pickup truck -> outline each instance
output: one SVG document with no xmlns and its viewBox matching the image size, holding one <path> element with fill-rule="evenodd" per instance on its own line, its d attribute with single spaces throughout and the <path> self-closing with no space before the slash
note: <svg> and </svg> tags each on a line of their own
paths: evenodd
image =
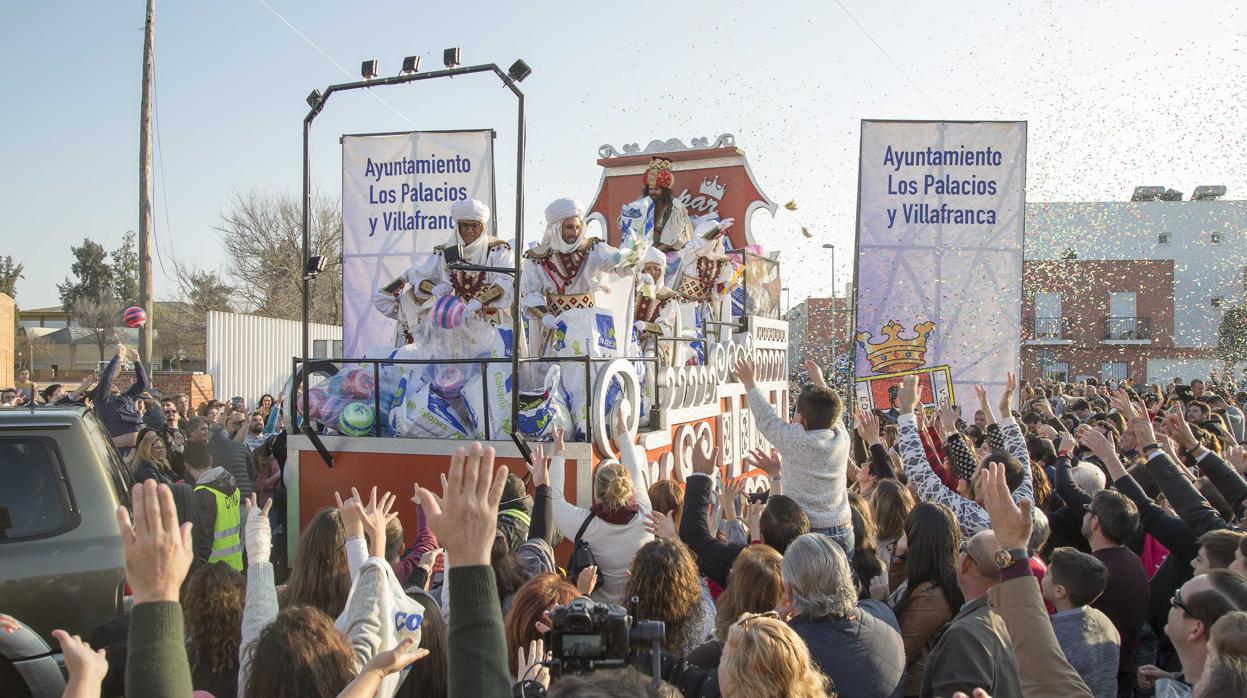
<svg viewBox="0 0 1247 698">
<path fill-rule="evenodd" d="M 123 548 L 115 513 L 118 506 L 128 506 L 132 476 L 90 408 L 69 406 L 0 407 L 0 613 L 11 615 L 27 627 L 9 642 L 0 636 L 0 684 L 7 695 L 40 695 L 49 688 L 47 678 L 59 661 L 59 645 L 50 635 L 57 627 L 87 639 L 96 627 L 122 614 L 125 593 Z"/>
</svg>

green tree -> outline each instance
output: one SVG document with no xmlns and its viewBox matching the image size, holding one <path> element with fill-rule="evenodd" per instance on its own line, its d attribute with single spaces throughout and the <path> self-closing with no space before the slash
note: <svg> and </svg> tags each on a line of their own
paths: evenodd
<svg viewBox="0 0 1247 698">
<path fill-rule="evenodd" d="M 114 297 L 114 272 L 108 261 L 108 256 L 103 246 L 89 239 L 84 239 L 82 246 L 70 247 L 75 260 L 71 268 L 75 279 L 66 278 L 64 284 L 57 284 L 63 309 L 72 312 L 76 301 L 82 298 L 97 299 Z"/>
<path fill-rule="evenodd" d="M 1235 366 L 1247 360 L 1247 304 L 1238 304 L 1226 310 L 1223 314 L 1219 329 L 1218 353 L 1223 361 L 1229 366 Z"/>
<path fill-rule="evenodd" d="M 140 293 L 138 276 L 139 272 L 139 261 L 135 245 L 135 235 L 133 231 L 128 231 L 124 234 L 121 246 L 111 252 L 111 266 L 113 278 L 113 294 L 123 305 L 138 305 Z"/>
<path fill-rule="evenodd" d="M 15 263 L 12 257 L 7 255 L 0 258 L 0 292 L 15 298 L 17 281 L 23 278 L 24 265 L 19 263 Z"/>
</svg>

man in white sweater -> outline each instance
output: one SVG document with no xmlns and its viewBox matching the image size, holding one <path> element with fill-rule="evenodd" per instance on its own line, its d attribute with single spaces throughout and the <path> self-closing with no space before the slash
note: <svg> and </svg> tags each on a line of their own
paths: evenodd
<svg viewBox="0 0 1247 698">
<path fill-rule="evenodd" d="M 853 555 L 854 537 L 846 487 L 849 435 L 841 420 L 843 406 L 839 396 L 819 380 L 803 389 L 797 400 L 795 423 L 789 423 L 780 418 L 756 384 L 753 363 L 745 358 L 736 365 L 736 375 L 747 391 L 746 398 L 758 430 L 778 451 L 782 462 L 783 492 L 801 506 L 809 519 L 811 532 L 827 534 L 844 548 L 848 557 Z M 761 462 L 774 484 L 782 479 L 779 471 L 771 472 L 768 464 Z"/>
</svg>

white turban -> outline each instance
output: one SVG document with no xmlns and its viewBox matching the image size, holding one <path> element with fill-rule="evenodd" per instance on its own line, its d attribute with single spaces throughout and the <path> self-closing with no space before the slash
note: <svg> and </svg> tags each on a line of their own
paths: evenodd
<svg viewBox="0 0 1247 698">
<path fill-rule="evenodd" d="M 451 210 L 451 216 L 454 223 L 462 221 L 473 221 L 480 222 L 483 226 L 488 224 L 490 216 L 490 208 L 478 200 L 471 199 L 457 201 L 453 204 Z"/>
<path fill-rule="evenodd" d="M 569 243 L 563 240 L 561 232 L 561 225 L 564 220 L 571 218 L 584 218 L 585 210 L 584 205 L 574 199 L 566 198 L 560 198 L 550 203 L 545 209 L 546 229 L 543 244 L 561 253 L 573 252 L 578 246 L 581 240 Z"/>
<path fill-rule="evenodd" d="M 557 224 L 568 218 L 579 217 L 583 219 L 585 212 L 584 206 L 579 202 L 573 199 L 567 198 L 560 198 L 550 203 L 545 210 L 545 215 L 547 226 Z"/>
<path fill-rule="evenodd" d="M 649 264 L 656 264 L 665 269 L 667 262 L 665 254 L 652 245 L 647 247 L 645 252 L 637 268 L 642 268 Z"/>
</svg>

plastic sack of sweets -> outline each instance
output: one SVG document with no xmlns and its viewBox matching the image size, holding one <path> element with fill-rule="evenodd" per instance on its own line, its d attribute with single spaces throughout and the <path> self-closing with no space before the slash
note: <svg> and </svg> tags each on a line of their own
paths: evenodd
<svg viewBox="0 0 1247 698">
<path fill-rule="evenodd" d="M 572 425 L 564 391 L 561 384 L 561 369 L 557 366 L 550 366 L 546 374 L 543 388 L 536 391 L 521 391 L 519 398 L 519 426 L 522 433 L 531 440 L 544 441 L 551 440 L 554 429 L 559 426 L 568 434 L 572 433 Z"/>
<path fill-rule="evenodd" d="M 561 314 L 552 341 L 552 351 L 546 354 L 568 358 L 589 356 L 596 357 L 611 356 L 616 354 L 618 343 L 622 338 L 617 336 L 613 318 L 609 313 L 599 311 L 593 308 L 569 309 Z M 588 407 L 591 396 L 592 385 L 586 385 L 586 376 L 583 363 L 569 361 L 556 364 L 560 367 L 563 387 L 566 392 L 576 437 L 583 438 L 585 426 L 588 421 Z M 590 377 L 596 374 L 595 366 Z"/>
<path fill-rule="evenodd" d="M 459 413 L 451 402 L 437 392 L 433 383 L 427 383 L 410 395 L 400 392 L 399 401 L 392 413 L 395 431 L 401 436 L 425 438 L 454 439 L 475 439 L 475 432 L 466 416 Z"/>
</svg>

